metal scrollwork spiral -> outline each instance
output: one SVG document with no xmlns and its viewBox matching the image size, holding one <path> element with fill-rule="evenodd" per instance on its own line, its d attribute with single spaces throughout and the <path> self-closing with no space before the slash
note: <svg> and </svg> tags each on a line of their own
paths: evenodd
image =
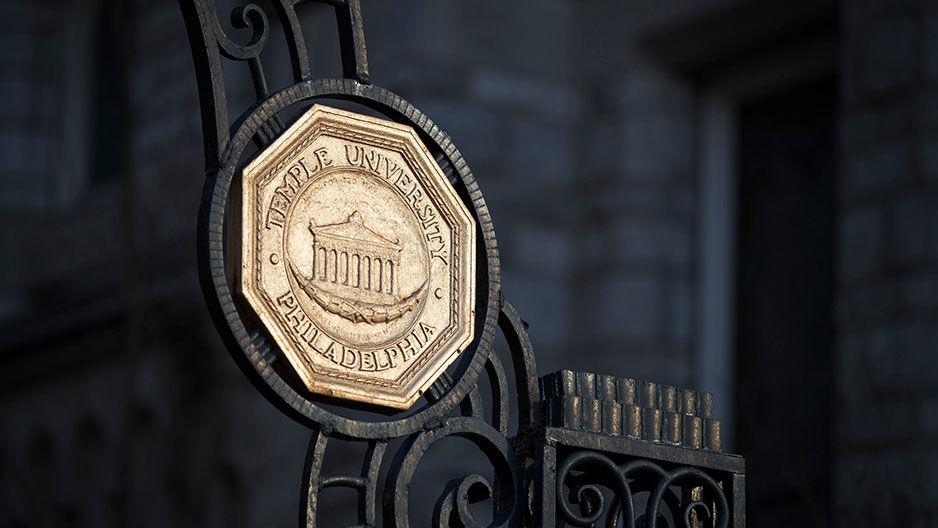
<svg viewBox="0 0 938 528">
<path fill-rule="evenodd" d="M 411 516 L 408 510 L 409 490 L 420 462 L 436 443 L 449 438 L 461 438 L 473 444 L 484 456 L 494 476 L 492 481 L 473 467 L 467 467 L 467 474 L 452 480 L 443 488 L 433 511 L 433 525 L 442 528 L 508 528 L 520 525 L 523 512 L 524 489 L 523 466 L 510 442 L 507 414 L 509 401 L 516 400 L 519 404 L 519 432 L 530 426 L 530 410 L 520 405 L 529 405 L 536 394 L 537 378 L 531 347 L 523 323 L 512 306 L 502 299 L 499 321 L 513 360 L 515 384 L 520 388 L 520 398 L 510 398 L 507 389 L 507 375 L 498 356 L 490 352 L 485 372 L 491 389 L 491 412 L 487 415 L 482 408 L 483 399 L 478 384 L 455 410 L 459 415 L 425 421 L 422 430 L 408 435 L 389 463 L 385 461 L 386 449 L 393 436 L 380 439 L 365 439 L 343 436 L 344 441 L 365 441 L 369 445 L 358 474 L 322 474 L 323 463 L 327 456 L 327 447 L 335 432 L 320 427 L 315 430 L 309 448 L 305 473 L 306 492 L 301 511 L 301 523 L 308 527 L 317 526 L 320 492 L 329 488 L 344 487 L 356 491 L 358 499 L 358 521 L 361 526 L 377 526 L 379 488 L 383 490 L 383 526 L 409 527 Z M 492 520 L 485 524 L 474 517 L 469 506 L 487 500 L 492 502 Z M 445 373 L 428 396 L 432 400 L 452 389 L 452 381 Z M 383 463 L 388 467 L 387 476 L 380 475 Z"/>
<path fill-rule="evenodd" d="M 218 22 L 216 17 L 215 21 L 219 46 L 226 57 L 235 60 L 244 60 L 259 59 L 261 53 L 266 46 L 270 31 L 270 22 L 264 10 L 254 3 L 232 9 L 231 16 L 231 23 L 235 28 L 244 29 L 251 29 L 253 33 L 250 42 L 246 44 L 238 44 L 225 32 Z"/>
<path fill-rule="evenodd" d="M 450 482 L 444 490 L 435 508 L 434 524 L 441 527 L 504 528 L 518 525 L 521 509 L 518 499 L 521 495 L 521 481 L 519 467 L 507 439 L 495 429 L 480 419 L 465 417 L 454 417 L 445 421 L 441 427 L 419 433 L 409 438 L 392 463 L 393 470 L 388 477 L 385 489 L 385 523 L 402 528 L 409 527 L 408 493 L 414 473 L 421 459 L 436 442 L 448 437 L 460 437 L 470 441 L 486 456 L 495 474 L 495 482 L 490 482 L 476 472 Z M 483 524 L 474 519 L 469 509 L 468 504 L 490 498 L 493 500 L 494 520 L 489 524 Z"/>
<path fill-rule="evenodd" d="M 565 521 L 574 526 L 591 526 L 600 521 L 606 508 L 605 501 L 601 488 L 611 489 L 615 493 L 615 497 L 625 505 L 625 514 L 627 519 L 633 517 L 634 507 L 631 498 L 631 491 L 625 476 L 611 459 L 601 454 L 587 451 L 576 453 L 568 457 L 558 469 L 557 478 L 557 493 L 559 510 Z M 565 488 L 565 484 L 570 488 L 569 493 Z M 574 475 L 575 471 L 582 472 Z"/>
<path fill-rule="evenodd" d="M 648 528 L 660 526 L 694 528 L 704 519 L 712 520 L 711 527 L 726 528 L 729 522 L 729 505 L 722 486 L 710 475 L 695 467 L 678 467 L 669 471 L 657 463 L 640 459 L 617 465 L 608 455 L 592 451 L 581 451 L 569 455 L 558 468 L 556 485 L 558 509 L 564 522 L 573 526 L 597 526 L 600 522 L 605 527 Z M 636 506 L 636 497 L 645 491 L 644 508 Z M 604 490 L 610 490 L 612 498 L 608 505 Z"/>
</svg>

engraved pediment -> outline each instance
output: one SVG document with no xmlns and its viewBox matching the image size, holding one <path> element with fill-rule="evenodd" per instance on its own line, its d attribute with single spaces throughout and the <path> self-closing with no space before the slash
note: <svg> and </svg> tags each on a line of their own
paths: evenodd
<svg viewBox="0 0 938 528">
<path fill-rule="evenodd" d="M 314 225 L 314 220 L 310 221 L 309 231 L 316 237 L 329 237 L 355 244 L 363 243 L 391 250 L 401 251 L 399 240 L 392 240 L 367 227 L 361 214 L 356 210 L 343 222 L 320 225 Z"/>
</svg>

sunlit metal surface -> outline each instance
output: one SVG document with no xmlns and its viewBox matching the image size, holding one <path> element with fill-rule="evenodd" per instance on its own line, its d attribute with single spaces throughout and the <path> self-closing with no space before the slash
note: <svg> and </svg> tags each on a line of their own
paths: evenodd
<svg viewBox="0 0 938 528">
<path fill-rule="evenodd" d="M 498 253 L 491 218 L 474 176 L 446 133 L 403 98 L 370 83 L 358 0 L 329 0 L 337 14 L 345 78 L 319 80 L 312 77 L 296 5 L 312 2 L 277 0 L 270 3 L 287 39 L 293 83 L 271 92 L 260 60 L 272 26 L 266 11 L 252 3 L 231 14 L 234 24 L 254 29 L 250 43 L 238 45 L 224 33 L 212 0 L 179 0 L 186 18 L 199 83 L 206 154 L 206 181 L 199 221 L 200 272 L 205 298 L 228 349 L 248 377 L 275 406 L 313 431 L 306 461 L 300 525 L 317 526 L 321 491 L 336 487 L 352 489 L 358 498 L 355 525 L 410 527 L 409 494 L 418 465 L 433 444 L 454 436 L 470 441 L 484 455 L 489 467 L 468 467 L 441 491 L 432 515 L 436 526 L 629 526 L 745 526 L 745 479 L 743 458 L 720 452 L 720 425 L 710 415 L 710 395 L 631 380 L 564 371 L 539 379 L 525 323 L 501 294 Z M 313 103 L 322 98 L 353 100 L 414 131 L 475 222 L 474 314 L 472 342 L 407 411 L 383 416 L 356 414 L 328 405 L 301 380 L 276 339 L 238 303 L 240 253 L 230 241 L 231 220 L 240 205 L 231 191 L 246 166 L 251 141 L 262 150 L 275 143 L 296 115 L 296 103 Z M 325 233 L 324 242 L 341 227 L 370 230 L 387 242 L 372 248 L 391 260 L 405 236 L 389 232 L 343 198 L 331 217 L 302 217 L 300 226 L 313 236 Z M 416 280 L 396 290 L 406 297 L 370 300 L 353 310 L 331 297 L 309 300 L 349 327 L 369 319 L 380 324 L 410 316 L 405 306 L 388 310 L 421 288 Z M 248 64 L 257 98 L 231 125 L 221 57 Z M 360 472 L 351 475 L 323 472 L 333 442 L 365 445 Z M 283 245 L 266 247 L 260 258 L 284 267 Z M 296 285 L 314 278 L 312 259 L 300 259 Z M 471 504 L 489 501 L 491 516 L 476 520 Z M 507 345 L 507 356 L 496 353 L 493 343 L 499 330 Z"/>
</svg>

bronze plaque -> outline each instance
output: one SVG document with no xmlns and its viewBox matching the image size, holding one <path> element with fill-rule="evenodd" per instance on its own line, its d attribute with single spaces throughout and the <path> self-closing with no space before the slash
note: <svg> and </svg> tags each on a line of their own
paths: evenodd
<svg viewBox="0 0 938 528">
<path fill-rule="evenodd" d="M 314 393 L 401 409 L 409 408 L 472 340 L 474 321 L 475 222 L 413 129 L 396 123 L 316 104 L 243 170 L 241 291 L 306 387 Z"/>
</svg>

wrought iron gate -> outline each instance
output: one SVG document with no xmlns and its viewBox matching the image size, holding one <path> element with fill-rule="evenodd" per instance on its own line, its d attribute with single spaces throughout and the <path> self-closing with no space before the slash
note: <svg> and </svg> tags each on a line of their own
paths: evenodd
<svg viewBox="0 0 938 528">
<path fill-rule="evenodd" d="M 493 480 L 473 472 L 450 482 L 441 492 L 433 512 L 437 526 L 745 526 L 744 460 L 721 452 L 721 423 L 712 417 L 710 394 L 610 376 L 562 371 L 539 378 L 525 324 L 501 292 L 498 252 L 491 219 L 477 182 L 448 135 L 419 110 L 399 96 L 370 82 L 359 0 L 272 0 L 272 13 L 250 3 L 230 13 L 233 26 L 253 30 L 249 43 L 234 42 L 222 28 L 214 0 L 180 0 L 195 62 L 202 112 L 206 175 L 198 226 L 200 279 L 212 316 L 234 359 L 261 392 L 280 410 L 311 429 L 300 512 L 300 525 L 316 526 L 320 491 L 341 486 L 358 493 L 357 525 L 409 526 L 408 491 L 418 463 L 432 445 L 444 438 L 459 437 L 474 443 L 490 462 Z M 475 339 L 455 364 L 443 373 L 410 411 L 387 416 L 359 416 L 311 396 L 291 376 L 267 331 L 240 308 L 232 279 L 233 258 L 228 252 L 230 213 L 237 194 L 230 191 L 251 153 L 269 146 L 304 108 L 322 99 L 351 101 L 414 129 L 471 212 L 477 225 Z M 344 78 L 315 78 L 311 70 L 297 5 L 322 2 L 336 9 Z M 273 90 L 268 85 L 261 57 L 271 35 L 271 15 L 275 17 L 286 39 L 292 76 L 291 85 Z M 230 122 L 224 62 L 245 63 L 251 75 L 255 100 Z M 336 439 L 366 446 L 358 474 L 324 473 L 323 463 Z M 469 504 L 490 500 L 493 521 L 483 524 L 474 519 Z M 498 354 L 495 339 L 507 342 L 507 355 Z M 512 413 L 518 414 L 516 427 L 509 426 Z M 394 441 L 401 443 L 395 452 L 388 449 Z"/>
</svg>

